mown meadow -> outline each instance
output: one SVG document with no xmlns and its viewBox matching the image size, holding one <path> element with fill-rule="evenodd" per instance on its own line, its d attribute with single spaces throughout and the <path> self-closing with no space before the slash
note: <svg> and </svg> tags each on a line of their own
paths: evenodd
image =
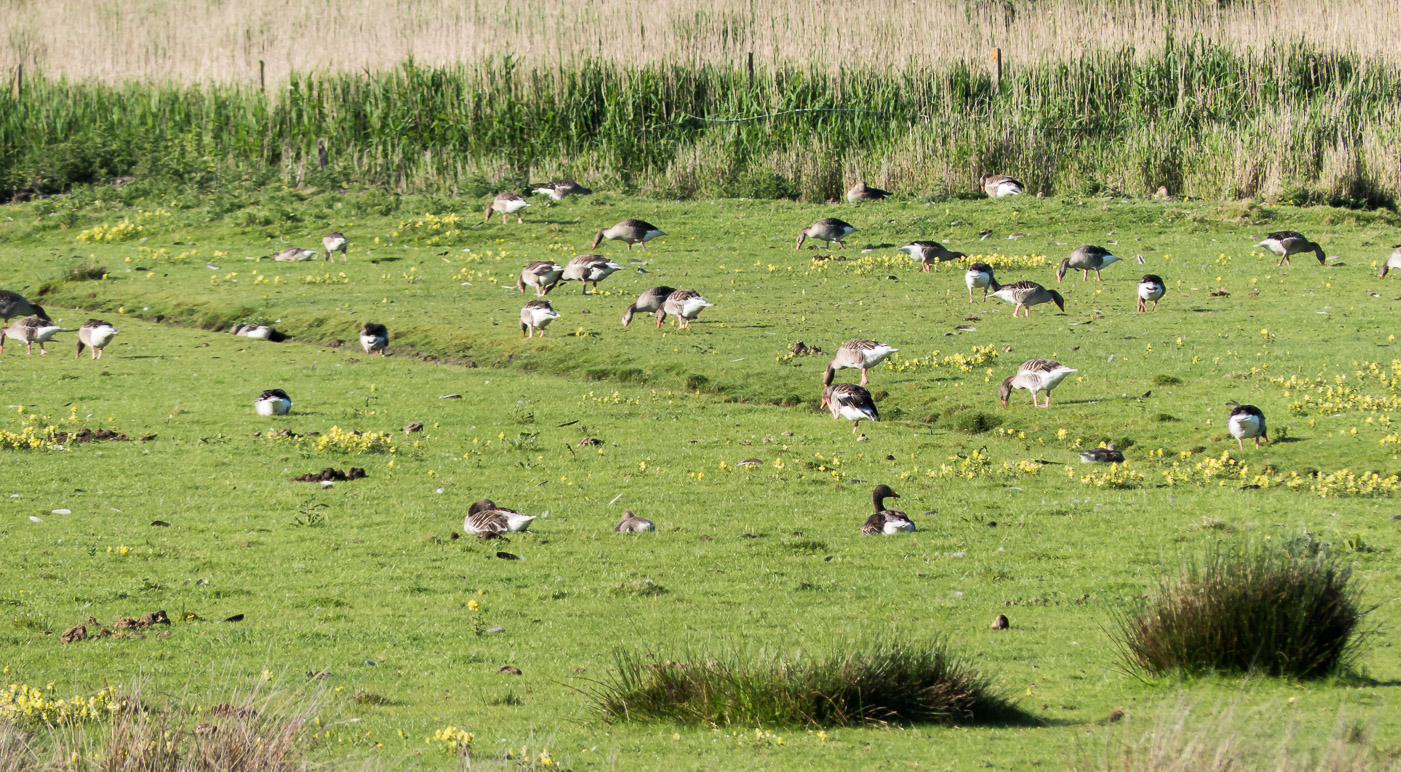
<svg viewBox="0 0 1401 772">
<path fill-rule="evenodd" d="M 1325 757 L 1348 769 L 1394 765 L 1401 734 L 1390 706 L 1401 665 L 1388 641 L 1397 621 L 1398 371 L 1393 320 L 1401 292 L 1375 276 L 1401 223 L 1387 210 L 1064 196 L 993 201 L 907 197 L 858 207 L 712 197 L 675 201 L 608 193 L 525 209 L 525 224 L 480 223 L 485 198 L 239 188 L 219 194 L 176 193 L 142 181 L 5 207 L 0 222 L 4 286 L 41 303 L 69 331 L 95 315 L 122 329 L 102 360 L 73 359 L 71 331 L 29 358 L 12 342 L 4 353 L 3 483 L 5 680 L 63 698 L 110 686 L 211 722 L 217 706 L 251 690 L 310 707 L 305 742 L 311 760 L 439 767 L 460 763 L 443 739 L 471 733 L 471 762 L 508 768 L 993 767 L 1154 768 L 1180 756 L 1302 768 Z M 1154 675 L 1128 668 L 1115 632 L 1160 580 L 1218 547 L 1247 543 L 1333 556 L 1355 570 L 1374 635 L 1351 668 L 1323 679 Z M 1025 718 L 957 728 L 899 722 L 848 727 L 605 721 L 595 697 L 625 663 L 821 657 L 888 642 L 937 642 L 969 661 Z M 1096 282 L 1067 277 L 1065 314 L 1040 306 L 1016 321 L 1003 302 L 969 303 L 958 266 L 923 273 L 893 248 L 919 237 L 995 262 L 1000 279 L 1055 283 L 1054 265 L 1078 244 L 1102 243 L 1126 258 Z M 542 340 L 519 337 L 516 273 L 530 259 L 568 260 L 600 227 L 638 216 L 668 231 L 645 251 L 607 242 L 600 250 L 626 265 L 593 296 L 568 283 L 549 296 L 562 315 Z M 883 422 L 852 428 L 816 409 L 825 355 L 792 355 L 796 342 L 832 351 L 853 336 L 880 339 L 901 351 L 870 375 Z M 714 304 L 685 332 L 619 316 L 640 291 L 659 284 L 696 289 Z M 995 387 L 1033 356 L 1078 368 L 1041 411 L 1020 391 L 1001 409 Z M 467 505 L 483 496 L 542 518 L 507 542 L 459 538 Z M 891 485 L 920 530 L 891 538 L 859 534 L 876 483 Z M 1306 232 L 1333 256 L 1325 268 L 1303 258 L 1284 268 L 1251 244 L 1283 227 Z M 102 626 L 160 609 L 173 621 L 133 636 L 60 643 L 61 633 L 93 616 Z M 293 245 L 314 246 L 328 229 L 350 237 L 348 262 L 287 264 L 254 259 Z M 1241 452 L 1224 429 L 1227 401 L 1261 406 L 1273 441 Z M 830 215 L 859 227 L 846 250 L 793 250 L 797 230 Z M 1134 285 L 1147 271 L 1164 276 L 1169 289 L 1156 314 L 1134 312 Z M 129 441 L 45 444 L 48 427 L 120 431 Z M 390 357 L 364 357 L 354 339 L 366 320 L 390 327 Z M 252 398 L 278 386 L 296 403 L 286 419 L 256 417 Z M 1078 451 L 1113 440 L 1129 458 L 1123 467 L 1080 465 Z M 368 477 L 327 486 L 288 479 L 325 468 L 364 467 Z M 245 320 L 271 324 L 291 339 L 273 344 L 225 334 Z M 613 534 L 624 508 L 657 522 L 652 534 Z M 68 735 L 42 732 L 24 741 L 45 749 Z"/>
</svg>

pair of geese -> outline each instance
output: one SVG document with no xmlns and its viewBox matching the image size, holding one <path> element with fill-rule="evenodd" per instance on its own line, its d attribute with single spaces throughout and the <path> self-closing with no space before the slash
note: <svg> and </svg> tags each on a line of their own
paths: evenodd
<svg viewBox="0 0 1401 772">
<path fill-rule="evenodd" d="M 1021 195 L 1024 191 L 1024 185 L 1009 175 L 1002 175 L 984 174 L 979 181 L 979 187 L 988 197 L 999 198 L 1012 195 Z M 861 201 L 875 201 L 882 200 L 890 196 L 890 192 L 868 186 L 863 182 L 859 182 L 846 192 L 846 198 L 849 203 L 857 203 Z"/>
<path fill-rule="evenodd" d="M 513 510 L 498 506 L 491 499 L 483 499 L 471 505 L 463 523 L 464 531 L 488 537 L 494 537 L 502 534 L 526 531 L 530 525 L 538 516 L 527 516 Z M 655 531 L 655 524 L 648 519 L 635 516 L 631 510 L 626 510 L 623 518 L 614 528 L 614 532 L 631 533 Z"/>
<path fill-rule="evenodd" d="M 714 306 L 694 290 L 657 286 L 644 291 L 635 302 L 627 307 L 622 318 L 623 327 L 628 327 L 636 312 L 654 313 L 658 330 L 668 315 L 676 316 L 679 329 L 688 329 L 690 322 L 696 318 L 704 308 Z M 536 332 L 543 336 L 545 327 L 561 316 L 552 306 L 548 300 L 537 299 L 527 302 L 522 309 L 520 318 L 522 335 L 529 338 L 534 337 Z"/>
<path fill-rule="evenodd" d="M 509 214 L 517 214 L 518 223 L 524 223 L 519 211 L 529 206 L 529 202 L 519 194 L 513 191 L 505 191 L 496 195 L 486 208 L 484 223 L 488 223 L 495 212 L 500 213 L 504 225 Z M 555 201 L 560 201 L 571 195 L 590 195 L 593 191 L 570 179 L 560 179 L 551 182 L 532 186 L 532 193 L 545 195 Z"/>
<path fill-rule="evenodd" d="M 32 356 L 32 346 L 38 343 L 41 355 L 47 355 L 45 344 L 63 329 L 51 320 L 42 307 L 31 302 L 18 293 L 8 290 L 0 290 L 0 316 L 3 320 L 4 329 L 0 337 L 0 353 L 3 353 L 3 345 L 6 338 L 25 344 L 27 353 Z M 91 348 L 91 359 L 97 359 L 101 357 L 105 348 L 117 334 L 117 329 L 109 323 L 98 319 L 89 319 L 78 331 L 76 356 L 80 357 L 85 347 Z M 23 317 L 12 324 L 10 320 L 16 317 Z"/>
<path fill-rule="evenodd" d="M 343 263 L 347 261 L 348 240 L 341 232 L 330 232 L 325 235 L 322 240 L 324 251 L 324 260 L 334 262 L 334 254 L 339 251 Z M 315 250 L 298 247 L 291 247 L 270 256 L 272 260 L 282 262 L 302 262 L 314 259 L 318 254 Z"/>
</svg>

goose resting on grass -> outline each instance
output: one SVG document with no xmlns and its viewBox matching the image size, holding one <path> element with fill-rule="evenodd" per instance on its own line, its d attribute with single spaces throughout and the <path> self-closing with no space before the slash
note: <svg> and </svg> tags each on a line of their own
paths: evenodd
<svg viewBox="0 0 1401 772">
<path fill-rule="evenodd" d="M 868 384 L 867 370 L 899 350 L 886 344 L 864 339 L 854 339 L 846 342 L 840 346 L 824 372 L 823 381 L 824 386 L 831 385 L 836 370 L 845 369 L 861 369 L 860 385 Z"/>
<path fill-rule="evenodd" d="M 571 195 L 587 195 L 592 194 L 592 190 L 584 187 L 570 179 L 560 179 L 547 183 L 533 186 L 532 193 L 546 195 L 554 201 L 559 201 Z"/>
<path fill-rule="evenodd" d="M 301 262 L 311 260 L 318 255 L 315 250 L 298 247 L 291 247 L 270 256 L 273 261 L 284 262 Z"/>
<path fill-rule="evenodd" d="M 824 386 L 820 407 L 828 409 L 833 418 L 853 421 L 853 433 L 857 433 L 857 428 L 861 420 L 879 421 L 877 409 L 869 391 L 857 384 L 842 383 Z"/>
<path fill-rule="evenodd" d="M 891 195 L 888 191 L 869 187 L 863 182 L 859 182 L 846 192 L 846 198 L 849 203 L 856 203 L 860 201 L 876 201 L 885 199 Z"/>
<path fill-rule="evenodd" d="M 999 175 L 985 174 L 980 179 L 980 187 L 987 196 L 994 198 L 999 198 L 1011 195 L 1018 195 L 1024 193 L 1024 186 L 1017 180 L 1007 175 Z"/>
<path fill-rule="evenodd" d="M 631 510 L 625 511 L 623 519 L 615 526 L 614 531 L 622 533 L 636 533 L 656 530 L 653 522 L 647 519 L 638 517 L 633 514 Z"/>
<path fill-rule="evenodd" d="M 293 402 L 283 389 L 270 389 L 262 392 L 255 401 L 255 410 L 259 416 L 280 416 L 289 414 Z"/>
<path fill-rule="evenodd" d="M 1243 439 L 1253 438 L 1258 450 L 1262 438 L 1268 440 L 1266 423 L 1262 410 L 1252 405 L 1243 405 L 1236 403 L 1228 403 L 1232 408 L 1228 417 L 1228 428 L 1232 436 L 1237 439 L 1239 448 L 1243 450 Z"/>
<path fill-rule="evenodd" d="M 537 516 L 527 516 L 513 510 L 499 507 L 490 499 L 484 499 L 472 504 L 463 522 L 463 530 L 469 533 L 494 536 L 509 532 L 524 532 Z"/>
<path fill-rule="evenodd" d="M 1118 451 L 1113 443 L 1109 443 L 1104 447 L 1098 447 L 1086 450 L 1080 453 L 1081 463 L 1124 463 L 1124 457 L 1122 452 Z"/>
<path fill-rule="evenodd" d="M 656 324 L 659 329 L 666 315 L 662 307 L 668 297 L 676 291 L 674 287 L 659 286 L 648 289 L 639 295 L 637 301 L 630 305 L 623 314 L 622 321 L 624 327 L 628 327 L 635 313 L 639 312 L 648 313 L 657 312 Z"/>
<path fill-rule="evenodd" d="M 862 533 L 866 535 L 882 534 L 889 535 L 916 531 L 915 525 L 902 511 L 886 508 L 884 503 L 886 498 L 900 498 L 900 496 L 887 486 L 882 484 L 875 487 L 872 496 L 874 512 L 863 522 Z"/>
<path fill-rule="evenodd" d="M 275 334 L 275 330 L 271 327 L 267 325 L 255 324 L 237 324 L 232 328 L 231 333 L 237 336 L 246 337 L 259 340 L 270 340 Z"/>
<path fill-rule="evenodd" d="M 1047 359 L 1032 359 L 1023 363 L 1016 374 L 1005 379 L 1000 386 L 998 395 L 1002 405 L 1006 408 L 1012 389 L 1025 389 L 1032 393 L 1034 407 L 1050 407 L 1050 392 L 1070 374 L 1078 371 L 1067 367 L 1056 361 Z M 1046 392 L 1046 401 L 1044 405 L 1039 403 L 1037 394 L 1042 391 Z"/>
<path fill-rule="evenodd" d="M 79 329 L 77 339 L 77 357 L 80 357 L 85 346 L 90 347 L 92 350 L 91 359 L 100 359 L 105 348 L 118 333 L 117 328 L 107 322 L 96 319 L 90 319 Z"/>
</svg>

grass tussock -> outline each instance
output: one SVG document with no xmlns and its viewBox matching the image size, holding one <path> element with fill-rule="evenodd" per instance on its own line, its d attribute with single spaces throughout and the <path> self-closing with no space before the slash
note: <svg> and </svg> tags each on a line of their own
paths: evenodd
<svg viewBox="0 0 1401 772">
<path fill-rule="evenodd" d="M 107 276 L 108 270 L 106 266 L 90 260 L 82 263 L 62 273 L 41 285 L 37 292 L 37 296 L 46 296 L 60 289 L 65 284 L 102 280 Z"/>
<path fill-rule="evenodd" d="M 832 727 L 887 723 L 926 723 L 956 725 L 1024 722 L 1030 717 L 992 689 L 989 679 L 949 652 L 944 644 L 936 642 L 922 645 L 882 643 L 835 654 L 735 657 L 722 660 L 662 661 L 632 652 L 618 652 L 615 673 L 590 694 L 608 721 L 670 722 L 687 725 Z"/>
<path fill-rule="evenodd" d="M 1361 625 L 1368 611 L 1360 603 L 1360 591 L 1349 568 L 1326 552 L 1309 553 L 1266 546 L 1216 547 L 1203 561 L 1187 566 L 1176 576 L 1162 579 L 1143 612 L 1120 619 L 1117 633 L 1121 650 L 1132 668 L 1152 674 L 1171 673 L 1200 674 L 1216 671 L 1310 678 L 1337 673 L 1350 663 L 1362 639 Z"/>
</svg>

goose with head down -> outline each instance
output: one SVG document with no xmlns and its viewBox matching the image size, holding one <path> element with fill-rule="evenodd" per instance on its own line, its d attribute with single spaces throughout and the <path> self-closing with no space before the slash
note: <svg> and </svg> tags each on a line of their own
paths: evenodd
<svg viewBox="0 0 1401 772">
<path fill-rule="evenodd" d="M 1071 269 L 1083 271 L 1082 281 L 1086 281 L 1091 270 L 1096 273 L 1097 281 L 1103 281 L 1100 273 L 1101 269 L 1121 260 L 1103 247 L 1092 245 L 1080 246 L 1072 251 L 1071 255 L 1060 263 L 1056 273 L 1058 282 L 1062 281 L 1066 273 Z"/>
<path fill-rule="evenodd" d="M 824 386 L 832 384 L 836 370 L 845 369 L 861 369 L 861 386 L 868 383 L 867 370 L 877 365 L 891 354 L 896 353 L 898 349 L 877 341 L 862 339 L 853 339 L 842 344 L 824 372 L 823 381 Z"/>
<path fill-rule="evenodd" d="M 91 359 L 98 359 L 102 357 L 105 348 L 118 333 L 117 328 L 107 322 L 96 319 L 89 319 L 77 333 L 77 355 L 79 358 L 85 346 L 92 348 Z"/>
<path fill-rule="evenodd" d="M 1393 269 L 1401 268 L 1401 246 L 1397 246 L 1382 266 L 1379 275 L 1379 279 L 1384 279 L 1389 271 Z"/>
<path fill-rule="evenodd" d="M 635 313 L 650 313 L 657 312 L 656 325 L 660 327 L 666 315 L 662 307 L 671 293 L 676 292 L 675 288 L 664 286 L 659 286 L 648 289 L 639 295 L 637 301 L 630 305 L 623 314 L 622 321 L 624 328 L 629 325 Z"/>
<path fill-rule="evenodd" d="M 647 519 L 635 516 L 631 510 L 626 510 L 623 518 L 614 528 L 614 532 L 627 533 L 635 533 L 646 532 L 655 530 L 655 526 L 653 522 Z"/>
<path fill-rule="evenodd" d="M 18 293 L 10 290 L 0 290 L 0 318 L 6 326 L 12 318 L 34 315 L 43 318 L 48 318 L 47 314 L 41 306 L 32 303 Z M 0 343 L 4 342 L 0 338 Z"/>
<path fill-rule="evenodd" d="M 596 249 L 604 239 L 623 241 L 628 247 L 629 252 L 635 244 L 646 250 L 645 244 L 654 239 L 667 234 L 663 231 L 645 221 L 634 219 L 629 219 L 620 222 L 609 228 L 598 231 L 593 240 L 590 247 Z"/>
<path fill-rule="evenodd" d="M 1268 440 L 1266 423 L 1264 414 L 1258 407 L 1251 405 L 1244 405 L 1232 402 L 1227 404 L 1232 408 L 1228 416 L 1228 428 L 1232 436 L 1238 440 L 1238 447 L 1243 450 L 1243 439 L 1254 438 L 1255 448 L 1260 448 L 1261 438 Z"/>
<path fill-rule="evenodd" d="M 1147 303 L 1151 301 L 1155 312 L 1159 300 L 1164 296 L 1166 288 L 1165 283 L 1161 277 L 1153 274 L 1147 274 L 1142 277 L 1137 287 L 1137 295 L 1138 299 L 1137 308 L 1138 312 L 1148 312 Z"/>
<path fill-rule="evenodd" d="M 1047 359 L 1032 359 L 1023 363 L 1016 374 L 1005 379 L 1000 386 L 998 396 L 1003 406 L 1007 406 L 1012 389 L 1025 389 L 1032 393 L 1034 407 L 1050 407 L 1050 392 L 1064 380 L 1068 375 L 1078 371 L 1067 367 L 1056 361 Z M 1039 403 L 1037 394 L 1043 390 L 1046 394 L 1046 401 L 1044 405 Z"/>
<path fill-rule="evenodd" d="M 678 329 L 688 329 L 691 321 L 697 317 L 704 308 L 714 306 L 698 293 L 692 290 L 678 289 L 669 294 L 656 313 L 658 327 L 667 314 L 676 316 L 678 321 Z"/>
<path fill-rule="evenodd" d="M 323 237 L 323 246 L 325 250 L 324 260 L 334 262 L 334 252 L 340 252 L 342 257 L 342 263 L 347 261 L 348 240 L 341 232 L 330 232 Z"/>
<path fill-rule="evenodd" d="M 817 221 L 812 225 L 801 231 L 797 238 L 796 249 L 800 249 L 807 239 L 825 242 L 829 250 L 833 242 L 844 248 L 844 238 L 857 231 L 855 227 L 837 218 L 825 218 Z"/>
<path fill-rule="evenodd" d="M 1308 239 L 1298 232 L 1290 231 L 1280 231 L 1268 234 L 1265 239 L 1253 246 L 1266 248 L 1280 258 L 1277 267 L 1293 263 L 1290 259 L 1292 255 L 1313 252 L 1321 266 L 1326 264 L 1326 257 L 1324 251 L 1320 245 Z"/>
<path fill-rule="evenodd" d="M 360 341 L 366 354 L 378 353 L 383 358 L 389 339 L 389 334 L 386 326 L 378 323 L 365 323 L 360 333 Z"/>
<path fill-rule="evenodd" d="M 904 252 L 913 260 L 920 263 L 922 272 L 930 272 L 932 263 L 947 262 L 966 257 L 964 253 L 951 251 L 938 242 L 934 241 L 913 241 L 898 248 L 898 251 Z"/>
<path fill-rule="evenodd" d="M 562 272 L 561 281 L 581 281 L 581 294 L 587 294 L 588 283 L 593 281 L 594 289 L 594 294 L 597 294 L 598 282 L 618 271 L 623 269 L 623 266 L 598 254 L 586 254 L 576 256 L 567 263 Z"/>
<path fill-rule="evenodd" d="M 532 261 L 523 268 L 518 279 L 517 287 L 520 293 L 524 294 L 526 287 L 534 287 L 537 297 L 545 297 L 559 282 L 564 272 L 564 268 L 552 261 Z"/>
<path fill-rule="evenodd" d="M 523 337 L 533 338 L 537 332 L 544 338 L 546 326 L 562 316 L 555 311 L 548 300 L 536 299 L 528 302 L 523 306 L 520 315 L 521 333 Z"/>
<path fill-rule="evenodd" d="M 507 222 L 507 214 L 516 213 L 518 218 L 518 224 L 524 224 L 520 211 L 530 205 L 524 198 L 514 191 L 506 191 L 498 194 L 486 207 L 484 223 L 489 223 L 494 212 L 500 212 L 503 225 Z"/>
<path fill-rule="evenodd" d="M 585 187 L 571 179 L 559 179 L 551 182 L 533 186 L 532 192 L 536 194 L 543 194 L 555 201 L 559 201 L 571 195 L 587 195 L 592 194 L 592 190 Z"/>
<path fill-rule="evenodd" d="M 526 531 L 530 525 L 539 516 L 526 516 L 516 511 L 499 506 L 489 499 L 483 499 L 471 505 L 463 523 L 464 532 L 488 536 L 499 536 L 500 534 Z"/>
<path fill-rule="evenodd" d="M 1104 446 L 1089 449 L 1080 453 L 1081 463 L 1123 463 L 1125 459 L 1123 453 L 1118 451 L 1114 443 L 1108 443 Z"/>
<path fill-rule="evenodd" d="M 885 499 L 901 497 L 890 488 L 883 484 L 875 487 L 872 494 L 874 512 L 863 522 L 862 533 L 866 535 L 884 534 L 889 535 L 916 531 L 915 525 L 904 512 L 885 507 Z"/>
<path fill-rule="evenodd" d="M 1063 295 L 1054 290 L 1049 290 L 1036 282 L 1028 281 L 1021 281 L 1012 284 L 1002 285 L 993 282 L 991 295 L 995 297 L 1014 304 L 1014 319 L 1022 310 L 1026 310 L 1025 316 L 1029 318 L 1029 308 L 1035 305 L 1052 302 L 1063 312 L 1065 308 Z"/>
<path fill-rule="evenodd" d="M 965 274 L 965 282 L 969 292 L 970 303 L 974 302 L 974 290 L 980 287 L 983 291 L 983 299 L 986 303 L 989 286 L 997 286 L 992 266 L 983 262 L 975 262 L 969 266 Z"/>
<path fill-rule="evenodd" d="M 4 329 L 2 337 L 26 344 L 26 353 L 32 355 L 32 345 L 36 343 L 40 346 L 41 355 L 46 355 L 45 345 L 56 333 L 60 331 L 61 327 L 45 317 L 35 316 L 29 316 L 14 322 Z M 4 348 L 0 345 L 0 354 Z"/>
<path fill-rule="evenodd" d="M 862 386 L 848 383 L 841 383 L 824 386 L 820 407 L 828 410 L 834 419 L 849 420 L 853 422 L 853 433 L 857 432 L 858 425 L 861 420 L 879 421 L 877 409 L 870 392 Z"/>
</svg>

